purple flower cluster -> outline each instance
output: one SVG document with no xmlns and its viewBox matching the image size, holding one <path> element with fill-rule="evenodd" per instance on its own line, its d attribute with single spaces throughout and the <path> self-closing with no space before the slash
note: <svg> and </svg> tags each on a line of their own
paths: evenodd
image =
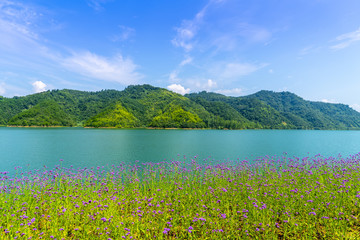
<svg viewBox="0 0 360 240">
<path fill-rule="evenodd" d="M 360 155 L 355 155 L 348 158 L 325 158 L 318 155 L 311 158 L 266 157 L 252 161 L 229 162 L 225 161 L 218 163 L 208 159 L 201 160 L 195 157 L 192 161 L 181 161 L 111 166 L 109 170 L 103 167 L 78 169 L 69 169 L 58 166 L 51 170 L 46 167 L 13 177 L 3 173 L 0 178 L 0 192 L 4 197 L 0 198 L 0 216 L 4 219 L 0 223 L 0 239 L 19 238 L 26 233 L 26 238 L 38 239 L 63 238 L 77 239 L 90 232 L 92 238 L 111 239 L 144 239 L 158 236 L 164 238 L 180 238 L 186 234 L 190 237 L 220 239 L 225 237 L 246 239 L 267 237 L 275 238 L 285 232 L 298 237 L 305 225 L 310 227 L 309 238 L 319 236 L 316 229 L 335 234 L 333 225 L 340 226 L 344 229 L 357 229 L 358 209 L 360 194 Z M 315 224 L 321 224 L 321 229 Z"/>
</svg>

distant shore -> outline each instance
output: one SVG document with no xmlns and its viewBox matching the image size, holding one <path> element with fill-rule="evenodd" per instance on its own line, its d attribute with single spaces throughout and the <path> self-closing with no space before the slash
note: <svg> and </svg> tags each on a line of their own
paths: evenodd
<svg viewBox="0 0 360 240">
<path fill-rule="evenodd" d="M 334 129 L 320 129 L 316 128 L 310 129 L 295 129 L 297 128 L 289 129 L 269 128 L 250 128 L 238 129 L 218 128 L 171 128 L 151 127 L 136 127 L 128 128 L 108 127 L 94 127 L 74 126 L 26 126 L 4 125 L 0 125 L 0 127 L 19 128 L 75 128 L 96 129 L 139 129 L 160 130 L 323 130 L 327 131 L 331 130 L 336 131 L 346 131 L 353 130 L 357 131 L 360 130 L 360 128 Z"/>
</svg>

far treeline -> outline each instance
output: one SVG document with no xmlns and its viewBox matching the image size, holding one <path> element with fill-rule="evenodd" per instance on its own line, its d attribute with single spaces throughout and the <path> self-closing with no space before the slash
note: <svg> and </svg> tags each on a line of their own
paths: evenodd
<svg viewBox="0 0 360 240">
<path fill-rule="evenodd" d="M 197 128 L 230 129 L 360 129 L 360 113 L 346 105 L 307 101 L 290 92 L 283 92 L 261 91 L 251 95 L 242 97 L 231 97 L 209 92 L 194 93 L 183 96 L 162 88 L 147 85 L 128 86 L 124 91 L 110 90 L 104 90 L 97 92 L 91 92 L 72 90 L 53 90 L 21 97 L 5 98 L 0 96 L 0 126 L 79 126 L 101 128 Z"/>
</svg>

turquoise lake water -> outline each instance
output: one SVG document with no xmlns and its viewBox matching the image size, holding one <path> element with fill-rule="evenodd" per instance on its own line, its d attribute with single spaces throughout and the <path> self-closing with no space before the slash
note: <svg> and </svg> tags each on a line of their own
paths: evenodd
<svg viewBox="0 0 360 240">
<path fill-rule="evenodd" d="M 283 155 L 284 151 L 289 156 L 305 157 L 320 154 L 326 157 L 340 155 L 345 156 L 360 153 L 360 131 L 327 131 L 293 130 L 164 130 L 130 129 L 132 130 L 112 129 L 57 128 L 5 128 L 0 128 L 0 171 L 6 171 L 13 172 L 15 166 L 21 166 L 24 171 L 35 169 L 45 165 L 51 168 L 58 164 L 60 159 L 64 159 L 62 166 L 87 167 L 92 167 L 116 164 L 123 162 L 127 163 L 140 162 L 153 162 L 177 160 L 182 160 L 184 156 L 189 159 L 197 155 L 201 159 L 209 158 L 217 160 L 250 160 L 263 156 Z"/>
</svg>

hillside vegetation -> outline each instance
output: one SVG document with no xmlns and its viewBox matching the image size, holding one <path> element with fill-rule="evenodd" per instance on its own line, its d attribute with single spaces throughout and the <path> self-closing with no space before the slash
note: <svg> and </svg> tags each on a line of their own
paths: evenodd
<svg viewBox="0 0 360 240">
<path fill-rule="evenodd" d="M 230 97 L 215 93 L 205 92 L 194 93 L 183 96 L 165 89 L 146 85 L 128 86 L 124 91 L 110 90 L 104 90 L 97 92 L 91 92 L 63 89 L 65 90 L 53 90 L 21 97 L 5 98 L 0 96 L 0 125 L 7 126 L 72 126 L 125 128 L 144 127 L 167 128 L 203 128 L 226 129 L 360 129 L 360 113 L 346 105 L 307 101 L 290 92 L 283 92 L 261 91 L 251 95 L 242 97 Z"/>
</svg>

